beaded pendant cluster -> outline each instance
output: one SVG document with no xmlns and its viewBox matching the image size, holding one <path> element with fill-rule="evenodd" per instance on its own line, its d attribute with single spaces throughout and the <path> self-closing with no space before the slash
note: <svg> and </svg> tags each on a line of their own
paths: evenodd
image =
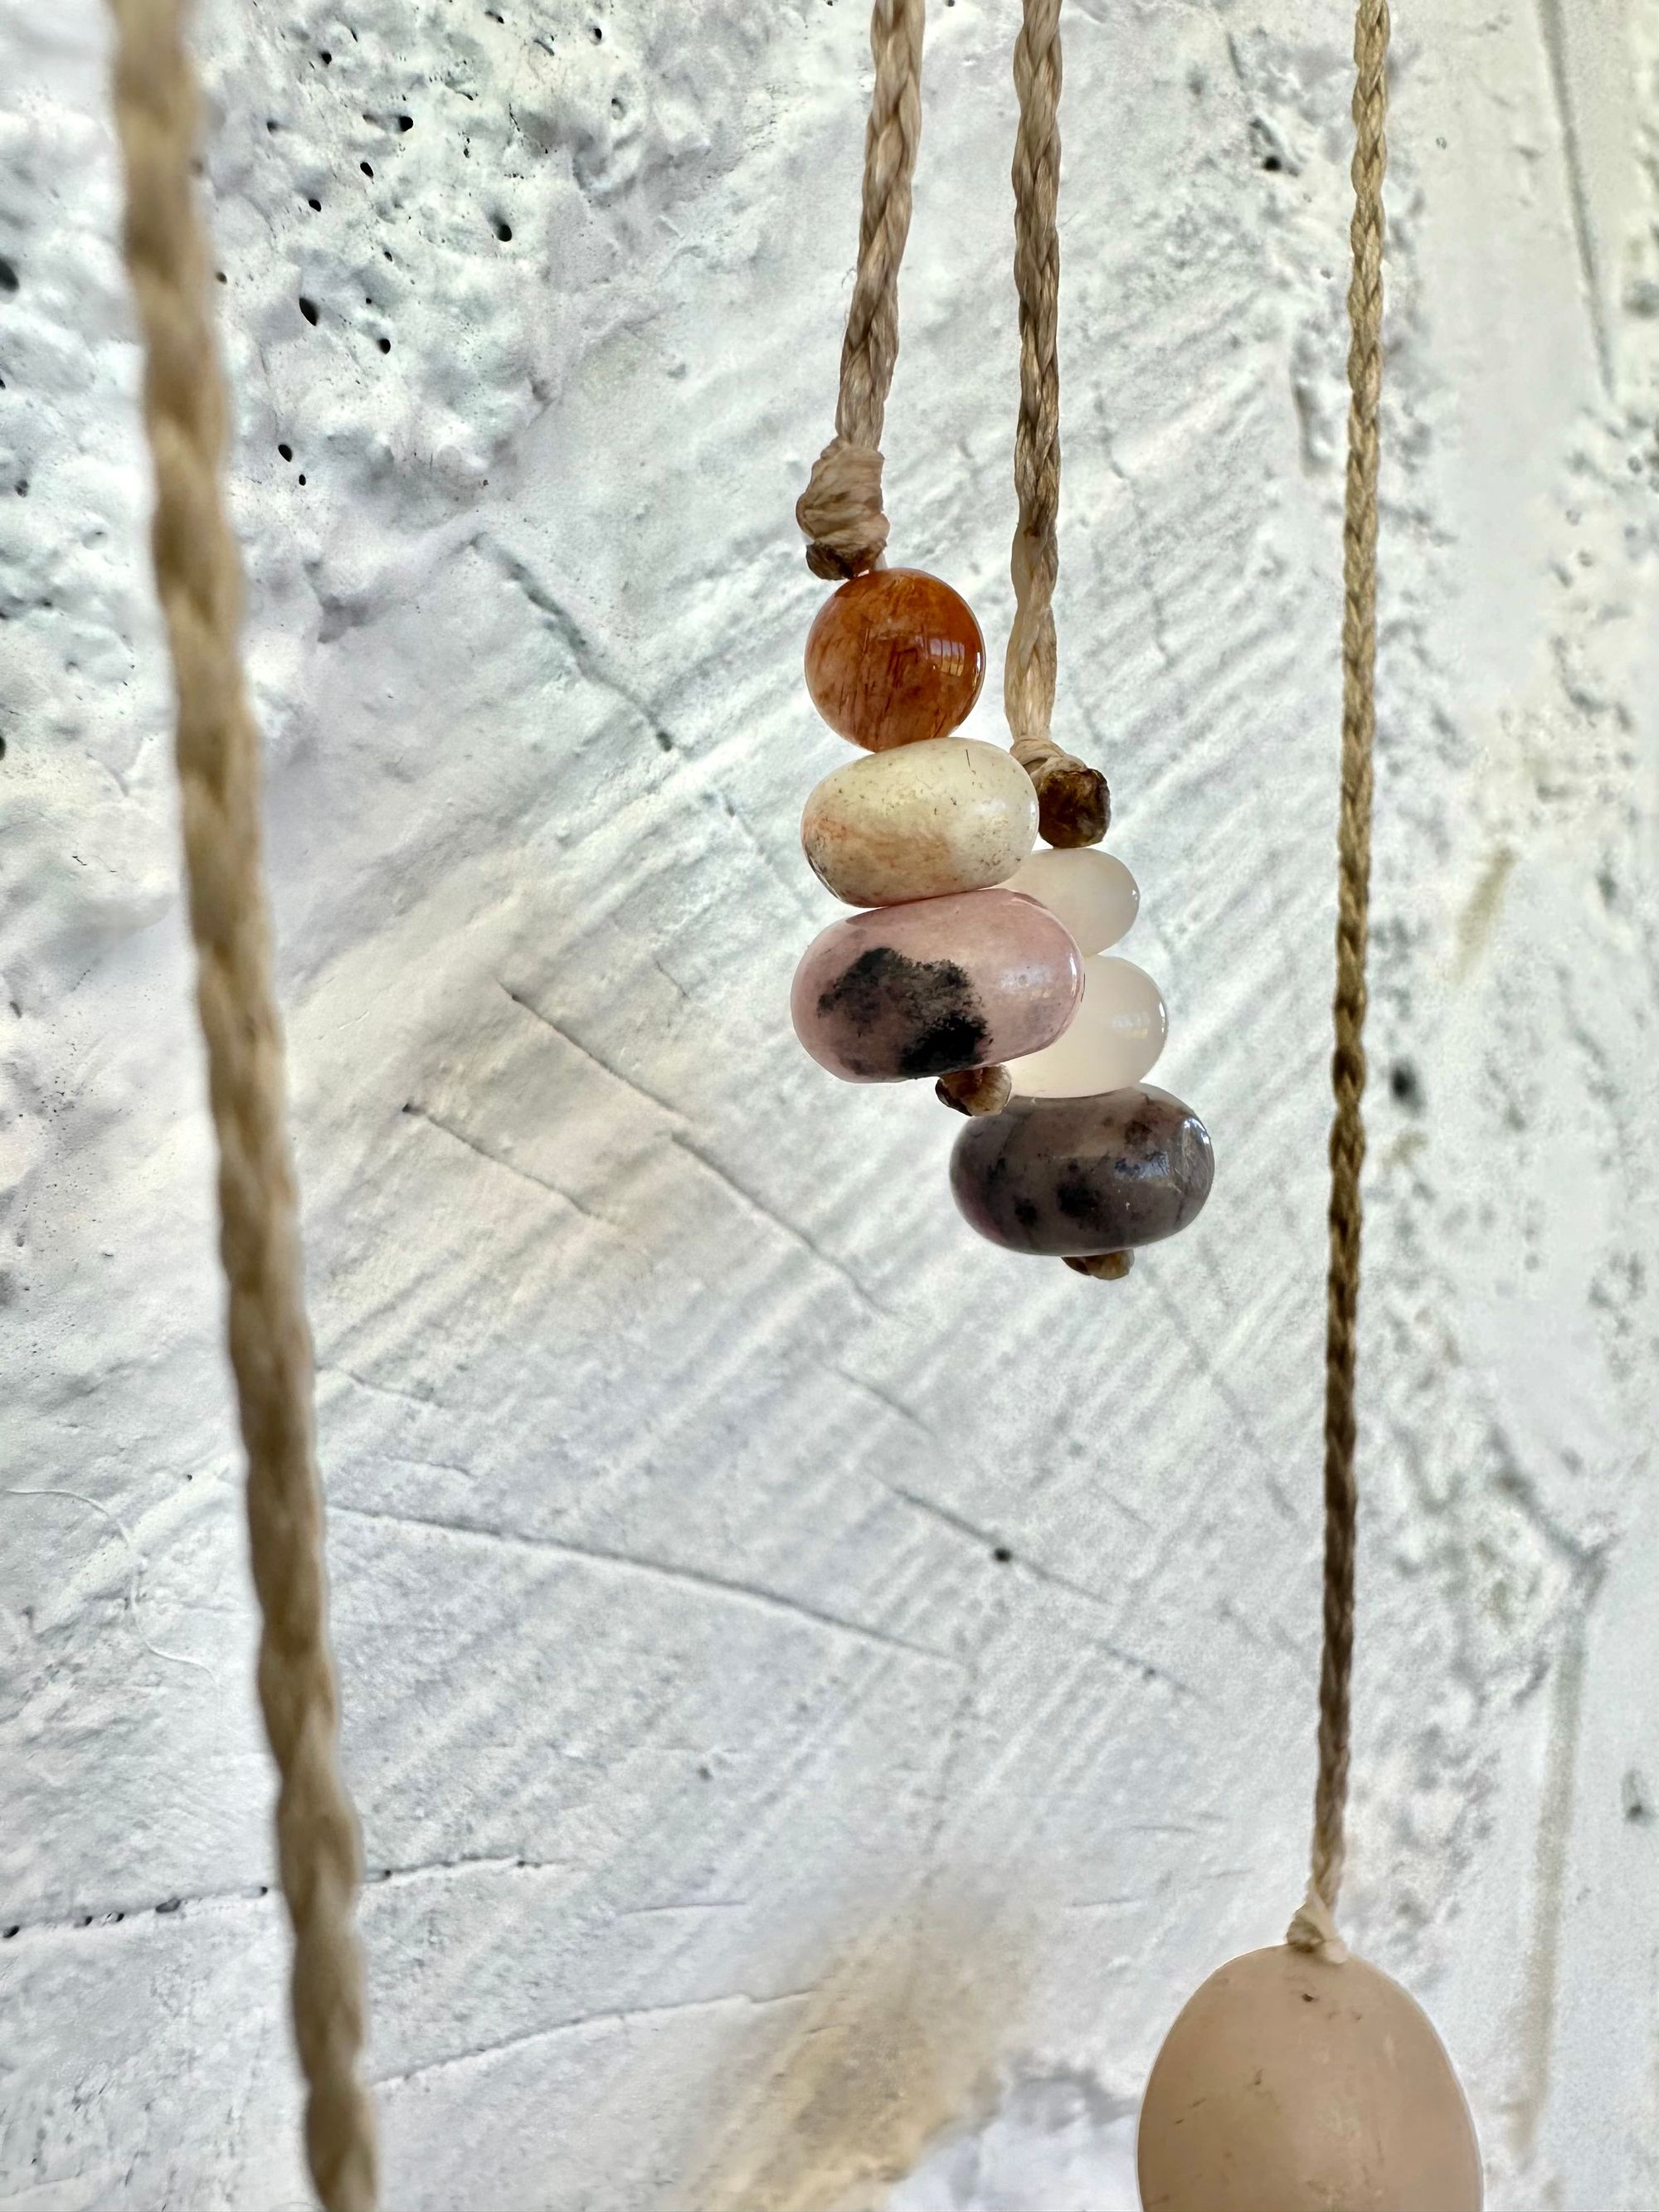
<svg viewBox="0 0 1659 2212">
<path fill-rule="evenodd" d="M 857 913 L 825 928 L 807 948 L 794 975 L 791 1015 L 805 1049 L 834 1076 L 857 1084 L 935 1079 L 941 1099 L 971 1117 L 955 1144 L 950 1176 L 957 1207 L 979 1233 L 1009 1251 L 1062 1257 L 1081 1272 L 1108 1278 L 1127 1273 L 1133 1249 L 1171 1236 L 1198 1215 L 1212 1187 L 1213 1155 L 1204 1124 L 1182 1101 L 1145 1083 L 1166 1042 L 1166 1006 L 1153 979 L 1114 951 L 1137 919 L 1139 887 L 1121 860 L 1088 843 L 1038 846 L 1039 803 L 1032 777 L 1007 749 L 955 735 L 977 702 L 986 667 L 982 632 L 968 604 L 946 583 L 915 569 L 872 568 L 841 585 L 816 616 L 805 647 L 806 686 L 820 714 L 866 756 L 831 771 L 810 794 L 802 817 L 802 848 L 818 880 Z"/>
</svg>

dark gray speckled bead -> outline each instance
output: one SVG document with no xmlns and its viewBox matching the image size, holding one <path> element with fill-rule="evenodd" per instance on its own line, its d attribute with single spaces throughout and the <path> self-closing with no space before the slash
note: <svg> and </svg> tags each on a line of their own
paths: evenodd
<svg viewBox="0 0 1659 2212">
<path fill-rule="evenodd" d="M 1075 1098 L 1016 1098 L 1002 1112 L 969 1121 L 956 1140 L 950 1170 L 953 1195 L 969 1224 L 994 1243 L 1021 1253 L 1071 1257 L 1132 1249 L 1164 1239 L 1183 1227 L 1201 1211 L 1212 1182 L 1213 1159 L 1209 1135 L 1194 1110 L 1171 1095 L 1148 1085 Z"/>
</svg>

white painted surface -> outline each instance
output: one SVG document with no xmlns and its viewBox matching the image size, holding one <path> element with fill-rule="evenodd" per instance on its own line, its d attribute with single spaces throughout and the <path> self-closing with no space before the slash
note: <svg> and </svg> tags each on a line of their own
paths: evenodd
<svg viewBox="0 0 1659 2212">
<path fill-rule="evenodd" d="M 843 755 L 803 696 L 799 642 L 817 598 L 789 523 L 806 462 L 827 433 L 862 132 L 857 0 L 207 9 L 211 160 L 319 1361 L 348 1754 L 372 1864 L 371 1953 L 389 2203 L 399 2212 L 1119 2212 L 1137 2096 L 1162 2026 L 1231 1950 L 1273 1938 L 1297 1898 L 1311 1755 L 1340 422 L 1346 11 L 1328 0 L 1068 11 L 1062 729 L 1109 772 L 1170 1009 L 1164 1078 L 1206 1111 L 1220 1175 L 1202 1221 L 1106 1289 L 981 1248 L 957 1225 L 927 1097 L 833 1085 L 788 1033 L 794 951 L 830 916 L 793 843 L 805 793 Z M 1392 184 L 1364 1577 L 1351 1933 L 1439 2019 L 1465 2074 L 1487 2148 L 1494 2212 L 1649 2212 L 1659 2200 L 1659 1533 L 1651 1497 L 1659 29 L 1647 0 L 1405 10 Z M 89 0 L 0 15 L 0 837 L 3 838 L 5 1500 L 0 1546 L 0 2201 L 32 2212 L 278 2212 L 303 2202 L 177 892 L 164 675 L 142 555 L 134 359 Z M 1013 8 L 936 7 L 903 354 L 889 424 L 896 551 L 938 568 L 1006 635 L 1012 374 L 1006 190 Z"/>
</svg>

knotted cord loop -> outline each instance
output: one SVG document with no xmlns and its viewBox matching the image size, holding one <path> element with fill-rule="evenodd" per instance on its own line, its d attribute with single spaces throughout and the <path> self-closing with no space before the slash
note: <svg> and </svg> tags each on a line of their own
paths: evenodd
<svg viewBox="0 0 1659 2212">
<path fill-rule="evenodd" d="M 192 192 L 199 103 L 177 0 L 114 0 L 114 106 L 126 178 L 125 253 L 145 346 L 143 410 L 155 471 L 153 563 L 173 665 L 186 884 L 219 1166 L 221 1254 L 228 1288 L 228 1334 L 247 1463 L 246 1502 L 252 1570 L 262 1614 L 258 1688 L 280 1780 L 276 1809 L 279 1875 L 295 1935 L 291 2016 L 308 2094 L 305 2136 L 311 2173 L 325 2212 L 374 2212 L 376 2166 L 373 2114 L 356 2071 L 366 2027 L 363 1964 L 351 1917 L 361 1861 L 357 1824 L 337 1762 L 337 1691 L 327 1641 L 321 1492 L 313 1451 L 311 1347 L 305 1318 L 295 1195 L 285 1136 L 283 1059 L 259 848 L 258 738 L 240 659 L 240 571 L 220 489 L 227 407 L 210 312 L 206 245 Z"/>
<path fill-rule="evenodd" d="M 1293 1920 L 1286 1939 L 1296 1948 L 1330 1950 L 1343 1869 L 1349 1753 L 1357 1505 L 1354 1376 L 1362 1222 L 1360 1182 L 1365 1146 L 1362 1105 L 1366 1073 L 1364 1046 L 1376 708 L 1376 562 L 1389 13 L 1387 0 L 1360 0 L 1355 33 L 1352 270 L 1348 297 L 1350 324 L 1348 446 L 1345 500 L 1342 754 L 1334 1030 L 1325 1413 L 1323 1643 L 1319 1691 L 1318 1768 L 1308 1900 Z"/>
<path fill-rule="evenodd" d="M 899 343 L 897 284 L 912 210 L 912 183 L 921 126 L 921 83 L 925 0 L 873 0 L 871 35 L 874 80 L 866 143 L 858 262 L 842 355 L 835 438 L 819 456 L 795 514 L 808 542 L 807 566 L 825 580 L 843 580 L 880 564 L 890 527 L 883 509 L 881 435 Z"/>
<path fill-rule="evenodd" d="M 1015 46 L 1013 71 L 1019 114 L 1012 172 L 1015 202 L 1015 270 L 1020 344 L 1020 399 L 1013 458 L 1018 515 L 1011 561 L 1016 610 L 1005 663 L 1005 707 L 1015 757 L 1027 769 L 1038 793 L 1041 834 L 1052 846 L 1073 847 L 1099 842 L 1110 820 L 1106 779 L 1053 744 L 1050 729 L 1056 684 L 1057 645 L 1052 604 L 1058 568 L 1057 526 L 1060 465 L 1058 349 L 1059 251 L 1057 208 L 1060 151 L 1058 111 L 1062 79 L 1059 0 L 1024 0 L 1022 29 Z"/>
<path fill-rule="evenodd" d="M 817 456 L 808 486 L 796 503 L 797 523 L 809 540 L 805 558 L 811 573 L 827 581 L 841 581 L 881 564 L 890 527 L 882 507 L 883 454 L 872 447 L 847 443 L 838 436 Z"/>
</svg>

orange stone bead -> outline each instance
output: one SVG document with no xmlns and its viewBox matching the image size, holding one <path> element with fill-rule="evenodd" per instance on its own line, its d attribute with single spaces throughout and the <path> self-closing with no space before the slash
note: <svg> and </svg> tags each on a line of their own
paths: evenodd
<svg viewBox="0 0 1659 2212">
<path fill-rule="evenodd" d="M 985 648 L 980 626 L 964 600 L 945 583 L 921 571 L 901 568 L 866 572 L 841 586 L 822 607 L 810 630 L 805 655 L 808 692 L 821 714 L 839 733 L 872 753 L 946 735 L 965 720 L 979 696 L 985 670 Z"/>
</svg>

